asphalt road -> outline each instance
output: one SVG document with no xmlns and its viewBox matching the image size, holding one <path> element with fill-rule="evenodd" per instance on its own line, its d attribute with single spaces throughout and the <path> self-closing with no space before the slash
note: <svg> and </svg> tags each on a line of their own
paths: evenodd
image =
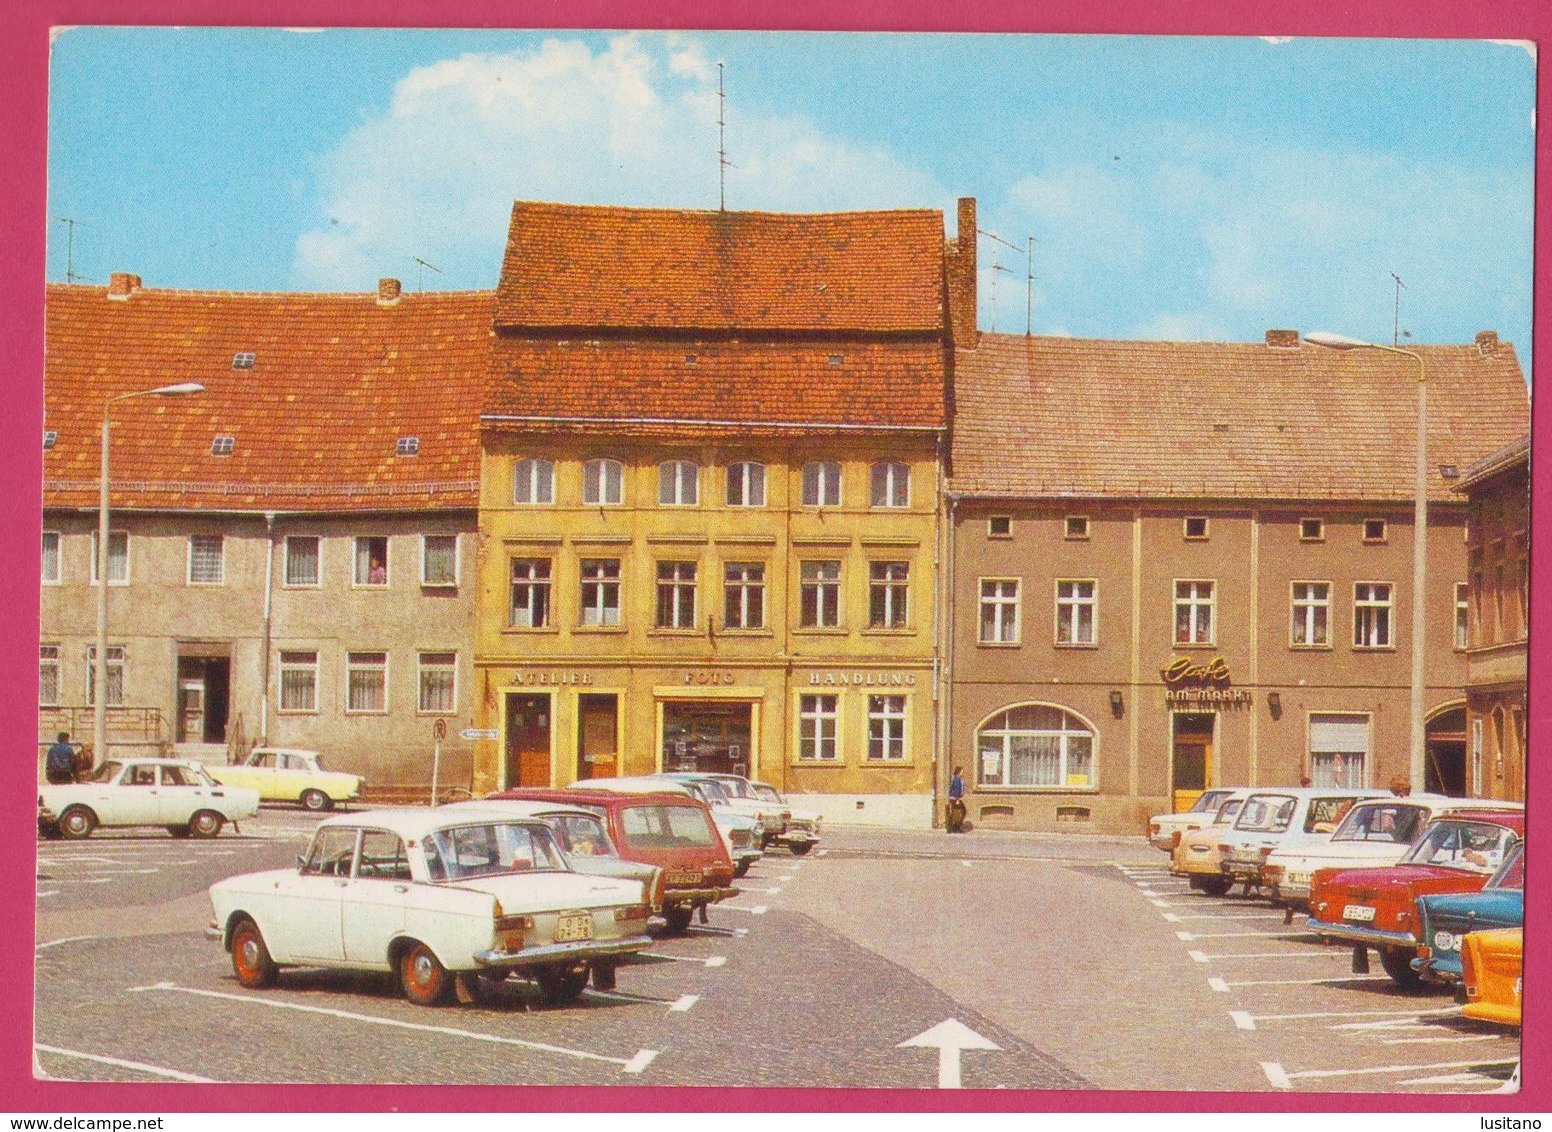
<svg viewBox="0 0 1552 1132">
<path fill-rule="evenodd" d="M 287 864 L 305 847 L 316 817 L 276 808 L 211 842 L 175 841 L 164 834 L 99 833 L 85 843 L 39 842 L 36 1071 L 68 1080 L 830 1087 L 1448 1092 L 1487 1092 L 1508 1076 L 1518 1052 L 1518 1036 L 1463 1021 L 1447 993 L 1399 994 L 1384 977 L 1347 975 L 1348 952 L 1320 948 L 1259 901 L 1204 898 L 1167 877 L 1163 856 L 1139 839 L 828 830 L 821 848 L 802 860 L 774 850 L 741 883 L 745 892 L 683 938 L 662 940 L 643 961 L 621 970 L 615 993 L 588 992 L 571 1008 L 545 1009 L 515 980 L 480 1007 L 416 1008 L 400 997 L 390 977 L 295 969 L 269 991 L 243 991 L 232 977 L 228 956 L 202 933 L 210 914 L 204 888 L 223 876 Z M 933 1044 L 945 1032 L 966 1049 L 946 1053 Z"/>
</svg>

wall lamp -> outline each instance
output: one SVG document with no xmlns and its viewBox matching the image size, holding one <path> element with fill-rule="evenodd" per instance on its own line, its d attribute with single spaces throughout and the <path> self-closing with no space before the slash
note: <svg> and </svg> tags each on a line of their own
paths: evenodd
<svg viewBox="0 0 1552 1132">
<path fill-rule="evenodd" d="M 1282 712 L 1282 707 L 1280 695 L 1279 691 L 1272 691 L 1267 693 L 1267 703 L 1271 717 L 1274 721 L 1280 719 Z"/>
<path fill-rule="evenodd" d="M 1124 703 L 1122 691 L 1117 690 L 1110 691 L 1110 707 L 1115 718 L 1122 718 L 1124 711 Z"/>
</svg>

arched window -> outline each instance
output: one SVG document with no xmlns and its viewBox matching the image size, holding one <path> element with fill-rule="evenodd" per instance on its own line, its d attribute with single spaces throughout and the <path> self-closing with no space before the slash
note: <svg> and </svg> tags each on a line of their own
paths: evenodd
<svg viewBox="0 0 1552 1132">
<path fill-rule="evenodd" d="M 894 462 L 883 462 L 872 465 L 871 472 L 870 506 L 874 508 L 905 508 L 909 506 L 909 468 L 906 464 Z"/>
<path fill-rule="evenodd" d="M 693 506 L 698 504 L 698 465 L 692 461 L 682 460 L 665 461 L 659 465 L 659 505 L 678 506 Z"/>
<path fill-rule="evenodd" d="M 554 500 L 554 465 L 550 460 L 539 458 L 524 458 L 515 463 L 513 477 L 513 503 L 518 504 L 551 504 Z"/>
<path fill-rule="evenodd" d="M 815 461 L 805 465 L 803 469 L 803 506 L 814 507 L 836 507 L 840 505 L 840 487 L 841 467 L 837 462 Z"/>
<path fill-rule="evenodd" d="M 766 469 L 764 464 L 756 462 L 739 462 L 729 465 L 727 472 L 727 489 L 726 498 L 728 506 L 751 507 L 763 507 L 766 502 Z"/>
<path fill-rule="evenodd" d="M 977 732 L 977 780 L 980 785 L 996 787 L 1093 787 L 1097 786 L 1093 731 L 1079 716 L 1053 705 L 1035 703 L 1011 707 L 987 720 Z"/>
<path fill-rule="evenodd" d="M 623 503 L 623 464 L 618 460 L 603 458 L 590 460 L 584 463 L 583 500 L 585 504 L 598 505 L 617 505 Z"/>
</svg>

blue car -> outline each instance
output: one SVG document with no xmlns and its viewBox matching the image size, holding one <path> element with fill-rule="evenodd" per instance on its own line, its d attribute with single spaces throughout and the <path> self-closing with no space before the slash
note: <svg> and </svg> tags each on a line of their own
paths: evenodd
<svg viewBox="0 0 1552 1132">
<path fill-rule="evenodd" d="M 1524 844 L 1522 840 L 1509 854 L 1500 868 L 1481 890 L 1476 892 L 1423 896 L 1418 901 L 1421 917 L 1419 956 L 1410 965 L 1427 981 L 1457 986 L 1462 978 L 1462 941 L 1465 934 L 1488 929 L 1522 927 L 1524 920 Z"/>
</svg>

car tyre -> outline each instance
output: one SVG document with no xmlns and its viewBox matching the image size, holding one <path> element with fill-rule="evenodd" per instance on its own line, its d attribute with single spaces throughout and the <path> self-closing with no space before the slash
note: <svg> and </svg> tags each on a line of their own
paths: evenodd
<svg viewBox="0 0 1552 1132">
<path fill-rule="evenodd" d="M 754 862 L 754 858 L 745 858 L 735 864 L 735 868 L 733 874 L 735 878 L 741 878 L 746 875 Z"/>
<path fill-rule="evenodd" d="M 813 843 L 806 841 L 801 842 L 790 843 L 788 847 L 791 853 L 795 856 L 801 857 L 807 854 L 810 850 Z"/>
<path fill-rule="evenodd" d="M 304 809 L 313 812 L 324 812 L 333 808 L 333 802 L 323 791 L 316 789 L 307 789 L 300 795 L 300 802 Z"/>
<path fill-rule="evenodd" d="M 98 824 L 96 816 L 90 809 L 84 806 L 76 805 L 65 810 L 58 820 L 58 828 L 62 838 L 72 840 L 88 838 Z"/>
<path fill-rule="evenodd" d="M 424 1006 L 437 1006 L 444 1000 L 454 981 L 429 946 L 416 942 L 400 955 L 398 966 L 401 988 L 406 997 L 414 1004 Z"/>
<path fill-rule="evenodd" d="M 533 978 L 539 987 L 546 1005 L 553 1007 L 565 1006 L 575 1002 L 587 985 L 591 969 L 586 963 L 578 967 L 561 964 L 536 968 Z"/>
<path fill-rule="evenodd" d="M 234 973 L 241 986 L 250 989 L 263 989 L 272 986 L 278 977 L 278 968 L 272 959 L 258 927 L 252 919 L 244 918 L 232 929 L 231 944 L 232 962 Z"/>
<path fill-rule="evenodd" d="M 1422 978 L 1411 966 L 1411 960 L 1415 954 L 1415 950 L 1399 948 L 1379 948 L 1381 963 L 1386 973 L 1400 988 L 1410 990 L 1421 986 Z"/>
<path fill-rule="evenodd" d="M 1200 889 L 1208 895 L 1220 898 L 1230 892 L 1234 884 L 1232 879 L 1224 877 L 1202 877 L 1199 883 Z"/>
<path fill-rule="evenodd" d="M 694 915 L 694 907 L 687 905 L 677 905 L 664 908 L 663 914 L 667 928 L 667 933 L 671 935 L 683 935 L 687 930 Z"/>
<path fill-rule="evenodd" d="M 192 816 L 187 826 L 188 834 L 194 838 L 205 839 L 215 838 L 220 832 L 224 824 L 225 820 L 221 814 L 211 810 L 199 810 Z"/>
<path fill-rule="evenodd" d="M 190 828 L 186 825 L 169 825 L 165 827 L 170 835 L 175 838 L 186 838 L 190 836 Z"/>
</svg>

